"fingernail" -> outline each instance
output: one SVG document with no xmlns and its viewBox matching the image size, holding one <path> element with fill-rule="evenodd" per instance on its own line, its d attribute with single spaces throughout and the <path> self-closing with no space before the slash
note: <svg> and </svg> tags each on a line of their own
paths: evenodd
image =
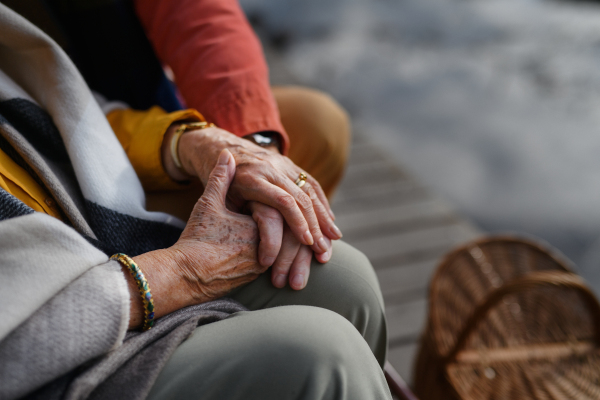
<svg viewBox="0 0 600 400">
<path fill-rule="evenodd" d="M 286 275 L 284 274 L 279 274 L 275 276 L 274 282 L 275 286 L 279 288 L 283 288 L 285 286 L 286 282 Z"/>
<path fill-rule="evenodd" d="M 324 252 L 326 252 L 328 249 L 327 243 L 325 242 L 324 238 L 321 237 L 318 241 L 319 248 Z"/>
<path fill-rule="evenodd" d="M 262 265 L 266 267 L 266 266 L 270 266 L 274 263 L 275 259 L 274 257 L 264 257 L 263 259 L 263 263 Z"/>
<path fill-rule="evenodd" d="M 310 232 L 310 231 L 307 230 L 304 234 L 303 237 L 304 240 L 307 245 L 312 245 L 314 244 L 314 240 Z"/>
<path fill-rule="evenodd" d="M 339 238 L 343 237 L 343 235 L 340 229 L 334 224 L 331 228 L 332 234 L 336 235 Z"/>
<path fill-rule="evenodd" d="M 224 149 L 220 154 L 217 163 L 219 165 L 225 165 L 229 163 L 229 159 L 231 155 L 231 154 L 228 150 Z"/>
<path fill-rule="evenodd" d="M 295 275 L 292 279 L 292 285 L 293 285 L 295 289 L 302 289 L 304 286 L 304 276 L 299 274 L 300 275 Z"/>
<path fill-rule="evenodd" d="M 322 258 L 323 262 L 328 262 L 330 260 L 332 252 L 333 251 L 329 250 L 327 252 L 323 254 Z"/>
</svg>

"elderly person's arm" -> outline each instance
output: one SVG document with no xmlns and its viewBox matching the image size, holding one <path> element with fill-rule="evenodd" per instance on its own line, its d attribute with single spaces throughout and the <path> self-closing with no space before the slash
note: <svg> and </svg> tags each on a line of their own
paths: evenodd
<svg viewBox="0 0 600 400">
<path fill-rule="evenodd" d="M 276 131 L 283 140 L 283 153 L 287 153 L 289 140 L 280 120 L 278 109 L 269 84 L 268 70 L 260 43 L 236 0 L 135 0 L 134 4 L 138 16 L 159 59 L 173 70 L 178 87 L 188 106 L 201 111 L 206 118 L 229 132 L 241 137 L 259 131 Z"/>
<path fill-rule="evenodd" d="M 159 58 L 173 69 L 179 87 L 188 105 L 201 111 L 209 120 L 224 129 L 205 130 L 186 137 L 188 162 L 184 164 L 185 172 L 200 179 L 204 183 L 221 150 L 225 148 L 231 149 L 239 168 L 228 197 L 239 205 L 250 200 L 261 203 L 280 211 L 299 244 L 309 245 L 316 254 L 326 254 L 330 249 L 329 239 L 339 239 L 341 234 L 333 222 L 333 217 L 327 200 L 318 182 L 309 176 L 306 184 L 302 190 L 294 184 L 302 170 L 285 157 L 273 152 L 259 154 L 253 145 L 237 137 L 260 131 L 276 131 L 284 140 L 283 152 L 287 151 L 288 143 L 268 81 L 268 73 L 261 47 L 236 0 L 201 1 L 185 0 L 150 0 L 135 2 L 137 12 Z M 266 262 L 268 257 L 261 257 L 261 262 Z"/>
<path fill-rule="evenodd" d="M 4 260 L 0 267 L 0 299 L 3 305 L 0 309 L 0 383 L 0 398 L 18 398 L 68 373 L 77 367 L 120 346 L 127 329 L 142 326 L 143 309 L 139 292 L 129 273 L 115 261 L 111 261 L 76 232 L 55 218 L 39 213 L 3 221 L 0 225 L 0 247 Z M 223 296 L 231 290 L 255 279 L 265 269 L 256 261 L 257 237 L 256 226 L 250 217 L 232 213 L 225 208 L 225 196 L 235 170 L 235 163 L 230 153 L 226 151 L 221 154 L 204 194 L 197 204 L 180 240 L 172 247 L 143 254 L 134 258 L 146 276 L 155 301 L 156 316 L 160 317 L 187 306 L 201 303 Z"/>
<path fill-rule="evenodd" d="M 204 116 L 192 109 L 168 113 L 157 106 L 145 111 L 129 109 L 126 104 L 115 102 L 108 102 L 99 95 L 97 98 L 144 187 L 146 191 L 181 189 L 187 186 L 178 182 L 188 179 L 189 175 L 177 167 L 172 159 L 171 144 L 173 134 L 183 121 L 204 121 Z M 245 204 L 258 226 L 260 238 L 259 251 L 259 261 L 264 267 L 272 266 L 272 280 L 275 287 L 283 288 L 289 280 L 290 287 L 296 290 L 302 289 L 306 286 L 310 272 L 310 264 L 313 254 L 310 248 L 299 241 L 284 220 L 281 214 L 274 208 L 256 201 Z M 236 139 L 241 142 L 245 154 L 250 154 L 254 161 L 270 162 L 266 158 L 273 155 L 274 150 L 260 147 L 249 141 Z M 185 158 L 184 143 L 190 138 L 207 133 L 211 135 L 222 130 L 215 128 L 187 132 L 180 141 L 178 151 L 183 161 Z M 321 263 L 327 262 L 333 253 L 329 238 L 325 236 L 324 240 L 329 248 L 325 253 L 316 253 L 315 257 Z M 214 165 L 213 161 L 202 163 L 203 157 L 193 157 L 200 168 L 208 168 L 207 164 Z M 289 161 L 286 157 L 281 159 Z"/>
<path fill-rule="evenodd" d="M 2 221 L 0 225 L 0 252 L 3 258 L 0 267 L 0 354 L 0 398 L 6 399 L 17 398 L 67 373 L 85 362 L 108 352 L 121 344 L 129 323 L 129 293 L 120 266 L 114 261 L 109 261 L 106 255 L 89 243 L 79 234 L 56 218 L 37 212 L 27 215 Z M 0 189 L 0 196 L 12 196 L 6 192 Z"/>
<path fill-rule="evenodd" d="M 156 301 L 156 316 L 160 317 L 184 307 L 209 301 L 223 296 L 232 290 L 255 279 L 267 269 L 257 262 L 258 234 L 256 225 L 250 217 L 229 211 L 226 207 L 226 195 L 236 170 L 235 160 L 229 151 L 224 150 L 220 155 L 202 196 L 197 203 L 179 240 L 170 248 L 158 250 L 137 256 L 134 260 L 144 272 Z M 135 282 L 128 276 L 129 287 L 132 294 L 130 327 L 140 326 L 142 322 L 143 308 Z"/>
</svg>

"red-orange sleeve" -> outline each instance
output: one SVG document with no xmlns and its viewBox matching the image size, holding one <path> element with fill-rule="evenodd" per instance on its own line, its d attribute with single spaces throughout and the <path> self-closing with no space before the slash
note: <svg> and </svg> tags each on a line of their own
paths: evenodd
<svg viewBox="0 0 600 400">
<path fill-rule="evenodd" d="M 282 135 L 284 155 L 289 147 L 289 140 L 281 123 L 277 106 L 269 85 L 268 70 L 261 45 L 246 18 L 237 0 L 134 0 L 135 8 L 148 37 L 161 61 L 170 66 L 174 73 L 177 85 L 188 106 L 198 110 L 211 122 L 239 136 L 262 131 L 275 131 Z"/>
</svg>

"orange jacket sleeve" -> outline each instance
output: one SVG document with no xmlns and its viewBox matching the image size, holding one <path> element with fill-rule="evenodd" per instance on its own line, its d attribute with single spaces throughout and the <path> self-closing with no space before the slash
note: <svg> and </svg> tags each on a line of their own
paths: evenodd
<svg viewBox="0 0 600 400">
<path fill-rule="evenodd" d="M 188 106 L 198 110 L 211 122 L 239 136 L 261 131 L 275 131 L 281 134 L 283 141 L 283 150 L 286 154 L 290 143 L 280 120 L 278 110 L 268 80 L 268 70 L 261 46 L 239 5 L 237 0 L 134 0 L 136 11 L 160 60 L 171 67 L 174 72 L 178 87 Z"/>
</svg>

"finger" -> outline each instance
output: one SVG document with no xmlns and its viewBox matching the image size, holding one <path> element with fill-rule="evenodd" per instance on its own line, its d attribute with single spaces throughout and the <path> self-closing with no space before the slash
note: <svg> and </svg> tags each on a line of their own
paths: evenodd
<svg viewBox="0 0 600 400">
<path fill-rule="evenodd" d="M 327 212 L 333 221 L 335 221 L 335 216 L 331 208 L 328 200 L 322 188 L 317 180 L 311 176 L 308 176 L 307 182 L 311 184 L 313 187 L 317 195 L 321 202 L 325 207 L 327 211 Z"/>
<path fill-rule="evenodd" d="M 328 249 L 319 225 L 319 222 L 316 215 L 311 198 L 291 180 L 285 178 L 276 183 L 293 196 L 307 223 L 311 234 L 314 240 L 314 244 L 309 244 L 316 253 L 325 253 Z"/>
<path fill-rule="evenodd" d="M 280 251 L 283 237 L 283 228 L 284 222 L 283 217 L 279 211 L 269 206 L 256 202 L 249 202 L 248 208 L 252 213 L 252 217 L 258 226 L 260 241 L 258 251 L 258 259 L 260 264 L 266 267 L 271 266 L 275 261 Z"/>
<path fill-rule="evenodd" d="M 300 243 L 307 245 L 313 245 L 314 241 L 309 226 L 294 197 L 285 190 L 266 181 L 262 180 L 255 187 L 253 200 L 270 206 L 278 210 L 283 216 L 294 235 Z"/>
<path fill-rule="evenodd" d="M 281 249 L 272 268 L 272 282 L 275 287 L 282 288 L 285 286 L 288 279 L 289 271 L 297 255 L 301 245 L 296 239 L 287 225 L 285 225 Z"/>
<path fill-rule="evenodd" d="M 327 237 L 325 241 L 329 241 L 329 250 L 325 253 L 319 254 L 315 254 L 315 257 L 317 261 L 323 264 L 328 262 L 331 258 L 333 250 L 333 245 L 332 247 L 331 242 Z"/>
<path fill-rule="evenodd" d="M 289 274 L 290 278 L 289 280 L 291 288 L 295 290 L 301 290 L 306 286 L 310 272 L 310 266 L 312 258 L 313 251 L 307 246 L 301 246 L 293 263 L 290 270 Z"/>
<path fill-rule="evenodd" d="M 216 205 L 225 208 L 226 204 L 226 198 L 227 192 L 235 174 L 236 165 L 233 155 L 225 148 L 220 154 L 216 165 L 211 173 L 202 197 L 209 199 Z"/>
<path fill-rule="evenodd" d="M 325 206 L 321 201 L 316 193 L 315 188 L 311 183 L 307 182 L 302 189 L 308 194 L 311 199 L 322 232 L 328 237 L 335 240 L 340 239 L 342 236 L 341 232 L 337 226 L 334 223 Z"/>
</svg>

